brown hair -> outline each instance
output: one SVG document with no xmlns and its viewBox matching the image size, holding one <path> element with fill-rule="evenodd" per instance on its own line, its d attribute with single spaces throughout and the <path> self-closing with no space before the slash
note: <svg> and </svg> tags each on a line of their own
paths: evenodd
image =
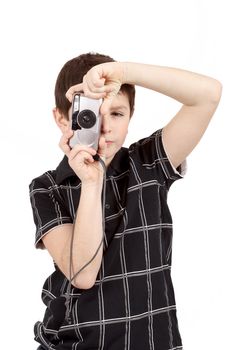
<svg viewBox="0 0 233 350">
<path fill-rule="evenodd" d="M 68 119 L 68 111 L 71 106 L 71 104 L 65 95 L 66 91 L 73 85 L 81 83 L 85 74 L 94 66 L 102 63 L 111 62 L 115 62 L 115 60 L 108 56 L 102 54 L 94 53 L 86 53 L 72 59 L 65 63 L 58 75 L 55 86 L 55 100 L 56 106 L 63 115 Z M 123 84 L 120 90 L 128 96 L 130 107 L 131 117 L 134 109 L 135 91 L 135 85 Z"/>
</svg>

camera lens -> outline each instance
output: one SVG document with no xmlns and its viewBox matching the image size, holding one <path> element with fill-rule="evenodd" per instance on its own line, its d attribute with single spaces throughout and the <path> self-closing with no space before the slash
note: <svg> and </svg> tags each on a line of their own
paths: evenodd
<svg viewBox="0 0 233 350">
<path fill-rule="evenodd" d="M 78 121 L 79 125 L 83 128 L 88 129 L 94 126 L 96 122 L 96 116 L 94 112 L 86 109 L 81 111 L 78 116 Z"/>
</svg>

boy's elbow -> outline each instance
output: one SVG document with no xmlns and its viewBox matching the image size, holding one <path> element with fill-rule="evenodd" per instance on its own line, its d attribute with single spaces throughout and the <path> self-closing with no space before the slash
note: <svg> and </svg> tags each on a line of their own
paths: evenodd
<svg viewBox="0 0 233 350">
<path fill-rule="evenodd" d="M 223 87 L 220 81 L 216 80 L 215 81 L 215 82 L 212 95 L 212 100 L 211 98 L 212 103 L 217 104 L 218 104 L 221 98 L 222 92 Z"/>
<path fill-rule="evenodd" d="M 85 275 L 81 277 L 81 278 L 77 276 L 77 277 L 72 283 L 76 288 L 83 289 L 89 289 L 93 287 L 97 279 L 92 277 L 94 276 L 86 274 Z"/>
</svg>

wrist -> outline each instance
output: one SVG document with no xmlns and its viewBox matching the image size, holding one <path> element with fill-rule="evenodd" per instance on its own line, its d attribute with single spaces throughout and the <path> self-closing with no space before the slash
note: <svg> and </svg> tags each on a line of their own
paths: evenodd
<svg viewBox="0 0 233 350">
<path fill-rule="evenodd" d="M 102 193 L 102 191 L 103 181 L 94 182 L 82 181 L 81 186 L 81 190 L 84 192 L 88 191 L 89 193 L 90 191 L 96 193 L 97 195 Z"/>
<path fill-rule="evenodd" d="M 116 62 L 116 64 L 117 64 L 119 68 L 118 67 L 118 72 L 121 84 L 121 85 L 129 83 L 128 82 L 128 77 L 127 79 L 128 73 L 128 62 Z"/>
<path fill-rule="evenodd" d="M 137 85 L 143 86 L 143 82 L 145 73 L 145 65 L 139 63 L 131 62 L 123 62 L 123 82 L 124 84 Z"/>
</svg>

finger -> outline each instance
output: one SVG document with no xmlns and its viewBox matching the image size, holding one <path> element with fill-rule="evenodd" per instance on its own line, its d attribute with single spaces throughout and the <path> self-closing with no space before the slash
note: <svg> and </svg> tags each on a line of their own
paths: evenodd
<svg viewBox="0 0 233 350">
<path fill-rule="evenodd" d="M 94 161 L 93 157 L 88 153 L 83 151 L 82 150 L 79 154 L 80 158 L 81 156 L 81 161 L 86 164 L 91 163 L 95 162 Z"/>
<path fill-rule="evenodd" d="M 106 141 L 104 136 L 101 136 L 99 140 L 98 151 L 99 156 L 101 156 L 101 158 L 105 158 L 106 154 L 106 150 L 107 146 Z"/>
<path fill-rule="evenodd" d="M 114 88 L 110 85 L 106 85 L 99 87 L 98 87 L 91 83 L 93 82 L 86 80 L 84 86 L 84 94 L 86 95 L 88 93 L 105 93 L 107 94 L 112 92 Z"/>
<path fill-rule="evenodd" d="M 100 109 L 100 114 L 104 115 L 107 114 L 107 113 L 109 110 L 111 106 L 113 98 L 113 96 L 106 95 L 103 100 L 103 104 L 102 102 Z"/>
<path fill-rule="evenodd" d="M 89 89 L 90 92 L 94 92 L 99 93 L 105 92 L 108 93 L 113 91 L 114 87 L 110 84 L 106 84 L 106 80 L 105 78 L 100 76 L 98 71 L 94 70 L 91 69 L 84 77 L 83 80 L 84 86 L 84 90 L 85 92 L 85 87 Z"/>
<path fill-rule="evenodd" d="M 63 135 L 60 140 L 59 145 L 59 146 L 66 155 L 69 156 L 69 154 L 71 150 L 71 148 L 68 143 L 68 138 L 67 138 Z"/>
<path fill-rule="evenodd" d="M 105 83 L 105 78 L 103 76 L 103 72 L 101 66 L 95 66 L 86 74 L 85 79 L 89 80 L 93 88 L 96 87 L 103 87 Z"/>
<path fill-rule="evenodd" d="M 86 97 L 93 99 L 102 99 L 106 97 L 106 93 L 104 92 L 100 93 L 96 93 L 89 91 L 91 90 L 86 90 L 84 94 Z"/>
<path fill-rule="evenodd" d="M 64 132 L 60 140 L 60 144 L 62 145 L 63 144 L 67 144 L 72 136 L 73 136 L 74 133 L 73 130 L 69 129 L 68 131 Z"/>
<path fill-rule="evenodd" d="M 105 78 L 100 78 L 98 74 L 88 73 L 90 74 L 86 73 L 88 74 L 83 77 L 83 82 L 86 83 L 87 83 L 91 90 L 94 89 L 102 88 L 105 84 Z"/>
<path fill-rule="evenodd" d="M 92 163 L 93 163 L 94 160 L 92 156 L 89 152 L 82 150 L 78 150 L 78 151 L 73 149 L 70 153 L 69 156 L 69 161 L 72 161 L 75 157 L 76 159 L 77 160 L 82 163 L 86 163 L 88 161 Z"/>
<path fill-rule="evenodd" d="M 70 146 L 66 144 L 67 145 L 63 145 L 59 144 L 60 147 L 66 156 L 69 156 L 71 150 Z"/>
<path fill-rule="evenodd" d="M 78 144 L 74 146 L 70 152 L 70 156 L 73 158 L 80 152 L 84 151 L 85 152 L 86 152 L 92 156 L 96 154 L 96 150 L 93 148 L 83 145 L 78 145 Z"/>
<path fill-rule="evenodd" d="M 74 132 L 70 127 L 69 129 L 65 131 L 63 135 L 64 139 L 69 139 L 73 136 Z"/>
<path fill-rule="evenodd" d="M 99 148 L 98 149 L 102 151 L 103 150 L 104 151 L 106 147 L 106 140 L 104 136 L 102 135 L 99 140 L 99 146 L 98 144 Z"/>
<path fill-rule="evenodd" d="M 74 94 L 79 92 L 83 92 L 83 83 L 79 83 L 81 84 L 77 84 L 70 87 L 67 91 L 65 95 L 67 99 L 71 102 L 72 102 L 73 96 Z"/>
</svg>

